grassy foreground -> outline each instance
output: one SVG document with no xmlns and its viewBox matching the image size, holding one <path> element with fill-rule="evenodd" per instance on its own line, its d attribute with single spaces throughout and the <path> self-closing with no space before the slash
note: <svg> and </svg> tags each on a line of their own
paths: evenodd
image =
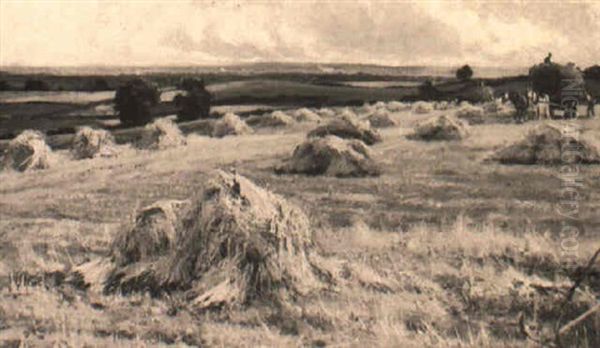
<svg viewBox="0 0 600 348">
<path fill-rule="evenodd" d="M 562 182 L 557 167 L 502 166 L 484 161 L 495 150 L 520 138 L 533 123 L 524 126 L 489 124 L 474 127 L 472 137 L 460 143 L 425 143 L 405 139 L 414 124 L 425 117 L 403 112 L 395 115 L 401 126 L 383 131 L 384 141 L 372 147 L 385 173 L 379 178 L 345 179 L 274 175 L 272 170 L 305 136 L 309 125 L 283 130 L 266 130 L 254 135 L 216 139 L 190 135 L 188 147 L 149 153 L 125 148 L 120 158 L 72 161 L 60 150 L 54 167 L 46 171 L 21 174 L 0 172 L 0 345 L 47 346 L 118 346 L 204 345 L 208 346 L 457 347 L 537 347 L 534 340 L 526 339 L 518 318 L 522 317 L 526 332 L 548 334 L 563 313 L 563 323 L 588 309 L 600 289 L 597 277 L 583 283 L 566 309 L 560 307 L 574 267 L 562 256 L 560 228 L 565 218 L 556 213 Z M 185 199 L 200 191 L 207 172 L 214 168 L 231 168 L 304 208 L 310 216 L 321 251 L 346 263 L 353 270 L 346 286 L 313 295 L 276 308 L 263 302 L 226 311 L 197 313 L 176 296 L 158 299 L 142 295 L 106 296 L 80 291 L 61 283 L 66 272 L 75 265 L 105 253 L 116 231 L 131 221 L 134 210 L 162 198 Z M 582 183 L 578 220 L 585 232 L 578 237 L 577 263 L 583 265 L 598 246 L 600 218 L 600 166 L 580 167 Z M 570 333 L 568 346 L 593 347 L 599 342 L 600 317 L 596 314 Z M 588 132 L 599 132 L 599 121 L 584 121 Z"/>
</svg>

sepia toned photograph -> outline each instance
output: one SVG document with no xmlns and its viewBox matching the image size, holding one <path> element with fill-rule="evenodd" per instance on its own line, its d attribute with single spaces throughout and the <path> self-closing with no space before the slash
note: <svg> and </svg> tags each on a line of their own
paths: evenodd
<svg viewBox="0 0 600 348">
<path fill-rule="evenodd" d="M 245 0 L 0 0 L 0 347 L 185 347 L 600 348 L 600 1 Z"/>
</svg>

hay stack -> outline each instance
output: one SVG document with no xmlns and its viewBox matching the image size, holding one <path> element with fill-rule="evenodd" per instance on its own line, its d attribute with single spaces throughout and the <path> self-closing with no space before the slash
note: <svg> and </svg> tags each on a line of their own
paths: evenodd
<svg viewBox="0 0 600 348">
<path fill-rule="evenodd" d="M 352 111 L 344 111 L 340 117 L 332 120 L 327 124 L 318 127 L 308 133 L 308 137 L 325 137 L 329 135 L 334 135 L 342 138 L 351 139 L 358 139 L 369 145 L 371 145 L 382 141 L 382 137 L 377 130 L 373 130 L 369 122 L 360 121 Z"/>
<path fill-rule="evenodd" d="M 110 157 L 116 155 L 116 147 L 114 138 L 110 132 L 102 129 L 93 129 L 89 127 L 82 127 L 75 135 L 71 148 L 71 153 L 75 159 L 85 159 L 99 157 Z"/>
<path fill-rule="evenodd" d="M 313 249 L 312 231 L 307 217 L 302 211 L 279 196 L 257 186 L 243 176 L 216 170 L 205 184 L 203 191 L 184 212 L 180 223 L 164 224 L 168 230 L 156 233 L 139 224 L 115 240 L 112 251 L 116 255 L 122 255 L 126 251 L 133 250 L 136 257 L 119 258 L 120 263 L 115 262 L 102 283 L 104 292 L 149 291 L 156 294 L 174 290 L 185 291 L 184 298 L 188 299 L 195 308 L 202 309 L 235 305 L 256 299 L 272 301 L 283 301 L 290 295 L 302 295 L 323 286 L 316 273 L 311 256 Z M 85 285 L 92 285 L 87 281 L 97 279 L 93 266 L 79 266 L 77 272 Z M 161 221 L 170 220 L 167 213 L 161 213 Z M 149 251 L 145 255 L 139 250 Z"/>
<path fill-rule="evenodd" d="M 421 101 L 420 101 L 413 104 L 412 111 L 417 114 L 425 114 L 429 113 L 433 111 L 433 107 L 432 103 Z"/>
<path fill-rule="evenodd" d="M 130 229 L 125 229 L 117 235 L 113 243 L 112 252 L 112 256 L 117 265 L 123 266 L 138 262 L 145 262 L 167 254 L 174 246 L 177 239 L 177 233 L 182 230 L 180 225 L 183 217 L 189 210 L 191 203 L 190 201 L 169 200 L 162 200 L 144 208 L 136 215 L 134 226 Z"/>
<path fill-rule="evenodd" d="M 466 120 L 470 124 L 480 124 L 484 122 L 484 109 L 479 106 L 475 106 L 467 102 L 465 103 L 461 103 L 461 106 L 455 112 L 455 116 L 461 119 Z"/>
<path fill-rule="evenodd" d="M 141 149 L 158 150 L 186 145 L 187 143 L 186 139 L 181 132 L 176 124 L 171 120 L 167 118 L 162 118 L 154 121 L 153 123 L 146 125 L 143 131 L 141 139 L 137 142 L 136 146 Z"/>
<path fill-rule="evenodd" d="M 383 128 L 396 126 L 397 122 L 391 118 L 390 113 L 385 109 L 378 109 L 373 113 L 366 118 L 369 121 L 370 125 L 376 128 Z"/>
<path fill-rule="evenodd" d="M 33 170 L 45 169 L 50 167 L 50 162 L 51 150 L 46 143 L 43 134 L 37 131 L 30 130 L 26 130 L 10 141 L 4 155 L 3 164 L 5 168 L 10 168 L 22 172 Z"/>
<path fill-rule="evenodd" d="M 347 140 L 334 136 L 328 136 L 324 138 L 318 138 L 308 139 L 304 142 L 296 147 L 291 157 L 285 161 L 285 163 L 275 169 L 277 173 L 296 173 L 312 175 L 325 175 L 341 177 L 355 177 L 379 175 L 380 171 L 373 159 L 369 148 L 362 142 L 358 140 Z"/>
<path fill-rule="evenodd" d="M 410 104 L 397 101 L 391 101 L 386 104 L 386 106 L 387 110 L 391 112 L 397 112 L 409 110 L 411 109 L 411 105 Z"/>
<path fill-rule="evenodd" d="M 515 111 L 511 103 L 504 103 L 500 100 L 495 100 L 488 102 L 484 103 L 482 107 L 485 113 L 495 116 L 507 117 L 512 116 Z"/>
<path fill-rule="evenodd" d="M 446 110 L 450 109 L 453 105 L 446 101 L 438 101 L 440 102 L 435 102 L 433 105 L 434 110 Z"/>
<path fill-rule="evenodd" d="M 544 164 L 552 165 L 572 163 L 591 164 L 600 163 L 600 155 L 598 149 L 593 145 L 585 140 L 578 137 L 579 139 L 565 135 L 562 131 L 559 126 L 548 124 L 543 124 L 531 130 L 521 141 L 520 141 L 496 152 L 491 159 L 505 164 L 523 164 L 527 165 Z"/>
<path fill-rule="evenodd" d="M 337 114 L 332 109 L 326 108 L 319 108 L 321 109 L 317 110 L 318 116 L 319 114 L 321 118 L 331 118 L 335 116 Z"/>
<path fill-rule="evenodd" d="M 316 113 L 309 109 L 305 108 L 300 108 L 302 109 L 295 110 L 292 115 L 297 122 L 312 122 L 317 123 L 321 122 L 321 117 Z"/>
<path fill-rule="evenodd" d="M 242 120 L 236 114 L 228 113 L 217 121 L 215 123 L 211 132 L 211 136 L 221 138 L 230 135 L 240 135 L 253 133 L 252 127 L 250 127 Z"/>
<path fill-rule="evenodd" d="M 277 110 L 269 114 L 259 115 L 253 115 L 247 119 L 246 123 L 254 127 L 285 127 L 294 124 L 295 122 L 293 118 L 285 113 L 281 111 Z"/>
<path fill-rule="evenodd" d="M 469 134 L 469 127 L 467 123 L 452 116 L 443 115 L 428 120 L 417 125 L 414 133 L 410 138 L 429 141 L 434 140 L 460 140 L 466 138 Z"/>
</svg>

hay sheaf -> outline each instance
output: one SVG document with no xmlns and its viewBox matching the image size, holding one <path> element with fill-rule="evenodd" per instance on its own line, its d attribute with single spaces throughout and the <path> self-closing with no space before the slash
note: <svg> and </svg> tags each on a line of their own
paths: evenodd
<svg viewBox="0 0 600 348">
<path fill-rule="evenodd" d="M 443 115 L 428 120 L 419 124 L 415 128 L 414 133 L 409 138 L 428 141 L 437 140 L 460 140 L 469 136 L 470 129 L 467 123 L 452 116 Z"/>
<path fill-rule="evenodd" d="M 82 127 L 75 135 L 71 148 L 71 153 L 75 159 L 86 159 L 98 157 L 111 157 L 116 155 L 117 151 L 114 138 L 110 132 L 102 129 L 93 129 L 89 127 Z"/>
<path fill-rule="evenodd" d="M 158 295 L 168 291 L 183 291 L 190 304 L 200 309 L 225 307 L 244 303 L 254 299 L 281 301 L 288 297 L 306 294 L 314 290 L 322 289 L 325 285 L 317 258 L 311 259 L 314 248 L 312 231 L 307 216 L 298 208 L 281 197 L 257 186 L 245 177 L 232 173 L 217 170 L 210 175 L 200 195 L 192 200 L 190 205 L 177 203 L 146 208 L 138 216 L 134 227 L 126 230 L 115 239 L 112 249 L 112 259 L 92 262 L 82 265 L 76 269 L 74 274 L 80 281 L 82 285 L 94 287 L 91 282 L 100 283 L 100 287 L 105 293 L 141 291 Z"/>
<path fill-rule="evenodd" d="M 294 124 L 295 122 L 293 118 L 285 113 L 278 110 L 271 113 L 262 115 L 254 115 L 250 117 L 246 120 L 246 123 L 254 127 L 285 127 Z"/>
<path fill-rule="evenodd" d="M 589 164 L 596 164 L 600 163 L 600 155 L 597 147 L 581 137 L 581 134 L 577 132 L 566 134 L 560 126 L 549 124 L 543 124 L 531 130 L 521 141 L 520 141 L 496 152 L 491 159 L 504 164 L 516 164 L 533 165 L 538 164 L 555 165 L 572 163 Z"/>
<path fill-rule="evenodd" d="M 236 114 L 228 113 L 217 121 L 215 123 L 211 132 L 211 136 L 220 138 L 231 135 L 238 135 L 249 134 L 253 133 L 252 127 L 250 127 L 242 120 Z"/>
<path fill-rule="evenodd" d="M 377 130 L 373 129 L 368 121 L 360 121 L 354 113 L 350 111 L 344 111 L 341 116 L 324 125 L 317 127 L 308 133 L 308 137 L 326 137 L 329 135 L 334 135 L 341 138 L 350 139 L 359 139 L 368 145 L 372 145 L 382 141 L 382 137 Z"/>
<path fill-rule="evenodd" d="M 186 145 L 187 141 L 176 124 L 171 120 L 167 118 L 162 118 L 156 120 L 152 123 L 145 126 L 143 130 L 141 139 L 136 143 L 136 147 L 141 149 L 156 150 L 160 150 L 175 147 Z"/>
<path fill-rule="evenodd" d="M 380 171 L 379 167 L 374 160 L 370 150 L 364 143 L 358 140 L 347 140 L 334 136 L 328 136 L 324 138 L 316 138 L 308 139 L 296 147 L 291 157 L 284 162 L 285 163 L 274 170 L 279 174 L 288 173 L 295 173 L 311 175 L 325 175 L 341 177 L 351 177 L 374 176 L 379 175 Z"/>
<path fill-rule="evenodd" d="M 46 169 L 50 167 L 52 151 L 46 143 L 44 135 L 38 131 L 26 130 L 10 141 L 4 155 L 3 166 L 14 170 L 22 172 L 34 170 Z"/>
<path fill-rule="evenodd" d="M 466 120 L 470 124 L 480 124 L 484 122 L 484 115 L 485 113 L 483 108 L 479 106 L 475 106 L 469 103 L 461 103 L 460 107 L 455 111 L 455 116 L 460 119 Z"/>
<path fill-rule="evenodd" d="M 385 106 L 388 111 L 393 112 L 397 112 L 410 110 L 412 107 L 409 103 L 405 103 L 397 101 L 390 101 Z"/>
<path fill-rule="evenodd" d="M 414 103 L 412 107 L 412 111 L 417 114 L 426 114 L 432 112 L 434 109 L 433 104 L 428 102 L 419 101 L 419 102 Z"/>
<path fill-rule="evenodd" d="M 292 114 L 292 115 L 297 122 L 313 122 L 317 123 L 321 122 L 321 117 L 315 112 L 309 109 L 305 108 L 300 108 L 302 109 L 295 110 Z"/>
<path fill-rule="evenodd" d="M 397 123 L 391 116 L 389 112 L 385 109 L 379 109 L 370 115 L 366 117 L 372 127 L 379 128 L 393 127 L 397 125 Z"/>
</svg>

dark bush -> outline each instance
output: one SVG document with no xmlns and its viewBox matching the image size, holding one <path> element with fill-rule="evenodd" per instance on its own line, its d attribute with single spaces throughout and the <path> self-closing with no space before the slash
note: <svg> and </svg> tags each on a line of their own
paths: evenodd
<svg viewBox="0 0 600 348">
<path fill-rule="evenodd" d="M 562 65 L 555 63 L 541 63 L 530 68 L 529 73 L 529 79 L 533 90 L 539 94 L 547 94 L 554 100 L 559 99 L 561 94 L 561 90 L 568 86 L 580 86 L 583 92 L 583 73 L 572 63 L 566 65 Z"/>
<path fill-rule="evenodd" d="M 4 80 L 0 80 L 0 91 L 7 91 L 11 90 L 11 87 L 8 82 Z"/>
<path fill-rule="evenodd" d="M 469 65 L 465 65 L 456 70 L 456 78 L 462 81 L 470 80 L 473 75 L 473 71 Z"/>
<path fill-rule="evenodd" d="M 600 66 L 598 65 L 593 65 L 595 66 L 591 66 L 585 69 L 583 73 L 585 78 L 588 79 L 600 80 Z"/>
<path fill-rule="evenodd" d="M 178 120 L 183 121 L 189 121 L 209 117 L 210 111 L 210 106 L 212 97 L 210 93 L 206 90 L 204 82 L 202 79 L 193 78 L 183 79 L 179 87 L 184 90 L 185 94 L 178 94 L 173 101 L 178 108 Z"/>
<path fill-rule="evenodd" d="M 130 126 L 140 126 L 152 121 L 151 108 L 159 103 L 160 95 L 156 86 L 140 78 L 136 78 L 119 87 L 116 92 L 115 99 L 115 108 L 119 115 L 120 120 L 123 125 Z"/>
<path fill-rule="evenodd" d="M 113 90 L 111 89 L 109 84 L 105 78 L 95 78 L 89 82 L 88 85 L 87 90 L 92 91 L 102 91 Z"/>
<path fill-rule="evenodd" d="M 426 80 L 423 84 L 419 86 L 418 90 L 420 99 L 425 100 L 434 100 L 439 98 L 441 94 L 439 90 L 434 86 L 431 80 Z"/>
<path fill-rule="evenodd" d="M 45 81 L 37 79 L 28 79 L 25 81 L 24 90 L 27 91 L 46 91 L 50 90 L 50 88 L 49 84 Z"/>
</svg>

